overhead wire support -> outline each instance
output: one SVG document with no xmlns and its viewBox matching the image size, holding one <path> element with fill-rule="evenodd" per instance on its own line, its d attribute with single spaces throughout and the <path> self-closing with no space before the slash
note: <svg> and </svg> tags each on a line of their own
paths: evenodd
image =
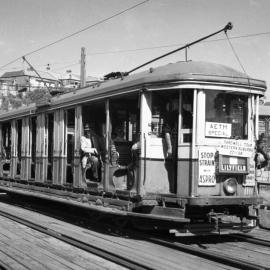
<svg viewBox="0 0 270 270">
<path fill-rule="evenodd" d="M 167 56 L 184 49 L 188 48 L 193 45 L 211 37 L 219 33 L 225 31 L 223 32 L 227 33 L 227 31 L 232 29 L 233 27 L 232 23 L 230 21 L 227 25 L 218 31 L 216 31 L 216 32 L 199 39 L 193 42 L 187 44 L 181 47 L 169 52 L 151 60 L 129 71 L 123 74 L 128 75 L 133 72 L 149 64 Z"/>
</svg>

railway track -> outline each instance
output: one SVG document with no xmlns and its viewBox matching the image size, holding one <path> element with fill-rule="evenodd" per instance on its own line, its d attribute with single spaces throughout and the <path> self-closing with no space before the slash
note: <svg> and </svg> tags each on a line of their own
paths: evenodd
<svg viewBox="0 0 270 270">
<path fill-rule="evenodd" d="M 33 229 L 58 239 L 71 245 L 96 255 L 105 259 L 126 267 L 130 269 L 143 270 L 147 270 L 154 269 L 138 261 L 130 259 L 126 257 L 121 256 L 121 254 L 113 253 L 108 251 L 104 249 L 99 248 L 93 244 L 80 241 L 77 239 L 61 233 L 61 232 L 53 230 L 45 226 L 41 226 L 41 225 L 11 214 L 4 211 L 0 210 L 0 215 L 7 218 Z"/>
<path fill-rule="evenodd" d="M 247 235 L 240 235 L 236 234 L 238 235 L 233 235 L 234 238 L 240 240 L 250 243 L 255 244 L 261 246 L 269 247 L 270 249 L 270 241 L 268 240 L 266 240 L 262 239 Z M 270 232 L 269 233 L 270 235 Z"/>
<path fill-rule="evenodd" d="M 194 255 L 220 264 L 226 265 L 235 269 L 270 269 L 267 265 L 260 262 L 255 263 L 248 259 L 243 259 L 232 256 L 206 248 L 198 247 L 187 242 L 178 240 L 182 238 L 170 237 L 162 237 L 130 230 L 121 230 L 118 235 L 128 235 L 129 238 L 137 239 L 157 245 L 166 247 L 167 249 Z M 79 240 L 58 230 L 53 229 L 46 226 L 42 226 L 37 223 L 12 214 L 6 211 L 0 210 L 0 215 L 13 220 L 34 229 L 47 234 L 72 245 L 109 260 L 125 267 L 132 269 L 159 269 L 151 266 L 146 263 L 142 263 L 133 257 L 129 259 L 126 255 L 122 255 L 118 253 L 107 250 L 104 250 L 91 243 Z M 237 234 L 233 236 L 235 239 L 266 247 L 270 247 L 270 242 L 262 239 Z M 66 218 L 58 214 L 54 213 L 52 216 L 59 219 L 63 220 Z M 193 237 L 195 243 L 199 243 L 201 241 Z M 46 214 L 43 209 L 42 211 L 38 210 L 39 213 Z M 28 204 L 27 208 L 33 210 Z M 216 241 L 218 245 L 218 240 L 216 240 Z"/>
<path fill-rule="evenodd" d="M 218 262 L 223 264 L 241 269 L 255 269 L 263 269 L 267 270 L 270 269 L 270 266 L 262 265 L 258 263 L 255 263 L 226 255 L 221 252 L 212 251 L 207 249 L 198 248 L 191 245 L 189 247 L 189 245 L 173 241 L 169 241 L 164 239 L 162 239 L 155 237 L 148 237 L 148 241 L 150 241 L 157 244 L 162 245 L 184 252 L 195 255 L 200 257 Z M 257 240 L 256 244 L 259 244 L 258 238 Z"/>
</svg>

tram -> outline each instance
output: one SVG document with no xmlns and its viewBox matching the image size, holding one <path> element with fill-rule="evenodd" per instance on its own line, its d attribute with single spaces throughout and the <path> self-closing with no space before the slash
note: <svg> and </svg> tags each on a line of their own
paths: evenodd
<svg viewBox="0 0 270 270">
<path fill-rule="evenodd" d="M 254 227 L 254 207 L 262 202 L 256 191 L 254 155 L 255 142 L 258 135 L 258 117 L 259 99 L 265 94 L 266 82 L 249 77 L 245 74 L 223 65 L 205 62 L 188 61 L 175 63 L 150 69 L 136 74 L 113 79 L 109 79 L 95 85 L 79 89 L 0 114 L 0 136 L 1 152 L 0 175 L 0 189 L 10 193 L 15 193 L 47 199 L 88 208 L 110 216 L 114 219 L 125 219 L 136 224 L 146 224 L 155 228 L 177 229 L 181 233 L 199 233 L 235 230 L 247 231 Z M 82 168 L 81 138 L 87 125 L 91 125 L 105 146 L 100 152 L 98 178 L 93 178 L 91 163 Z M 171 136 L 169 143 L 166 133 Z"/>
</svg>

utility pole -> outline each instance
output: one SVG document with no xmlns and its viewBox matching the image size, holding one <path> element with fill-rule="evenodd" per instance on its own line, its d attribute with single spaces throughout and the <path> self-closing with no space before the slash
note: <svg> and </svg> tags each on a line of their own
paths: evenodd
<svg viewBox="0 0 270 270">
<path fill-rule="evenodd" d="M 85 49 L 83 46 L 81 49 L 81 66 L 80 81 L 80 85 L 81 87 L 85 87 L 86 85 L 86 68 L 85 70 L 86 62 L 86 58 Z"/>
</svg>

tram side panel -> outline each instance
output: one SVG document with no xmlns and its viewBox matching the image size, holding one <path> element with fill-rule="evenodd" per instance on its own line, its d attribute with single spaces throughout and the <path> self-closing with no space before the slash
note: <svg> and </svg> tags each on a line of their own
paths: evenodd
<svg viewBox="0 0 270 270">
<path fill-rule="evenodd" d="M 82 178 L 81 159 L 80 140 L 80 139 L 82 135 L 82 109 L 81 105 L 77 106 L 76 105 L 75 114 L 75 130 L 74 149 L 74 162 L 73 160 L 74 166 L 73 172 L 74 186 L 76 187 L 80 187 L 83 185 L 82 182 Z"/>
</svg>

